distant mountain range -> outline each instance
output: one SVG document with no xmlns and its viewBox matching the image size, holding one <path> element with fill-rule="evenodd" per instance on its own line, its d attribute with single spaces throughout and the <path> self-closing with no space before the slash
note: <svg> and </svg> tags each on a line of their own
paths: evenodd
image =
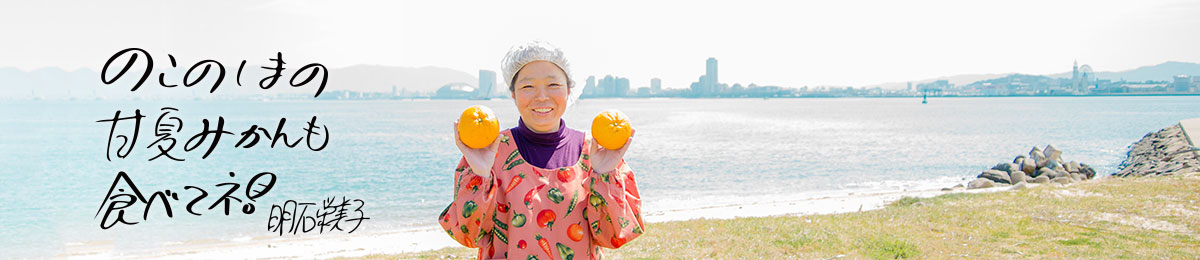
<svg viewBox="0 0 1200 260">
<path fill-rule="evenodd" d="M 1141 67 L 1129 70 L 1112 72 L 1104 71 L 1096 71 L 1095 74 L 1099 79 L 1107 79 L 1115 81 L 1123 80 L 1128 81 L 1138 82 L 1150 80 L 1159 81 L 1171 81 L 1175 75 L 1185 75 L 1200 76 L 1200 64 L 1195 63 L 1171 61 L 1155 65 Z M 959 86 L 965 85 L 979 81 L 1000 78 L 1012 75 L 1017 73 L 1006 73 L 1002 74 L 970 74 L 958 75 L 911 81 L 914 86 L 921 83 L 926 83 L 941 80 L 946 80 L 950 83 Z M 892 82 L 879 84 L 868 85 L 869 88 L 878 87 L 886 89 L 891 89 L 906 88 L 908 82 Z M 1069 78 L 1073 76 L 1071 70 L 1066 72 L 1046 75 L 1041 75 L 1053 78 Z"/>
<path fill-rule="evenodd" d="M 1159 81 L 1172 81 L 1174 76 L 1181 75 L 1185 75 L 1200 76 L 1200 64 L 1185 62 L 1172 61 L 1150 66 L 1145 66 L 1129 70 L 1114 72 L 1106 72 L 1100 71 L 1094 72 L 1098 79 L 1107 79 L 1117 81 L 1121 80 L 1138 82 L 1150 80 Z M 1063 73 L 1047 75 L 1046 76 L 1057 78 L 1070 78 L 1073 74 L 1069 71 Z"/>
<path fill-rule="evenodd" d="M 151 99 L 162 98 L 225 98 L 243 95 L 308 94 L 314 94 L 317 86 L 312 84 L 294 88 L 287 83 L 295 70 L 286 70 L 272 89 L 262 90 L 257 83 L 270 72 L 255 65 L 247 65 L 239 87 L 236 82 L 236 66 L 227 66 L 226 77 L 215 93 L 209 94 L 211 78 L 191 88 L 182 87 L 168 88 L 160 87 L 157 80 L 159 71 L 155 71 L 134 94 L 129 91 L 142 71 L 130 71 L 113 85 L 105 85 L 101 81 L 99 72 L 91 69 L 78 69 L 70 72 L 56 67 L 44 68 L 26 72 L 13 68 L 0 68 L 0 99 L 26 99 L 30 98 L 65 99 L 69 98 L 82 99 L 107 98 L 116 99 L 141 98 Z M 466 83 L 474 86 L 478 84 L 476 72 L 469 73 L 441 67 L 408 67 L 369 65 L 357 65 L 348 67 L 330 69 L 328 83 L 324 91 L 392 92 L 394 86 L 397 91 L 432 93 L 447 83 Z M 168 70 L 165 78 L 169 84 L 180 84 L 184 70 Z"/>
</svg>

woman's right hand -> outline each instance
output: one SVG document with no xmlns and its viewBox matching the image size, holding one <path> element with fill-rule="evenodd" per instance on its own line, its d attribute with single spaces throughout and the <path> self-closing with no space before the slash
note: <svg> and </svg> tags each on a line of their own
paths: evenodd
<svg viewBox="0 0 1200 260">
<path fill-rule="evenodd" d="M 494 164 L 500 141 L 499 135 L 494 142 L 488 146 L 483 148 L 470 148 L 461 141 L 458 130 L 458 123 L 457 119 L 454 123 L 454 140 L 458 148 L 475 174 L 486 177 L 492 177 L 491 173 L 491 169 Z"/>
</svg>

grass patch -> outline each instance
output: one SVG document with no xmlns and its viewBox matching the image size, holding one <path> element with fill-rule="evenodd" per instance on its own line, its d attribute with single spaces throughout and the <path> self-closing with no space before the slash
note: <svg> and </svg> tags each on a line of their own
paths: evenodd
<svg viewBox="0 0 1200 260">
<path fill-rule="evenodd" d="M 1087 238 L 1075 238 L 1073 239 L 1062 240 L 1056 241 L 1056 242 L 1063 245 L 1073 246 L 1080 245 L 1097 245 L 1096 243 L 1091 241 Z"/>
<path fill-rule="evenodd" d="M 915 197 L 905 196 L 900 199 L 889 204 L 888 206 L 891 207 L 899 207 L 910 206 L 917 203 L 921 201 L 922 199 Z"/>
<path fill-rule="evenodd" d="M 991 234 L 992 237 L 995 238 L 1001 239 L 1008 238 L 1010 237 L 1010 233 L 1006 231 L 996 231 Z"/>
<path fill-rule="evenodd" d="M 917 256 L 919 252 L 916 246 L 904 240 L 899 239 L 895 237 L 887 236 L 889 237 L 880 237 L 866 241 L 862 244 L 863 254 L 873 259 L 904 259 Z"/>
<path fill-rule="evenodd" d="M 1027 258 L 1034 259 L 1191 259 L 1200 254 L 1200 215 L 1200 208 L 1192 201 L 1200 201 L 1200 179 L 1195 173 L 1149 178 L 1107 178 L 1063 187 L 1046 185 L 1019 190 L 988 193 L 953 193 L 930 198 L 903 198 L 883 209 L 841 214 L 744 218 L 728 220 L 690 220 L 647 224 L 647 233 L 617 250 L 606 250 L 604 254 L 610 259 L 825 259 L 842 256 L 846 259 L 948 258 L 995 259 Z M 437 259 L 449 256 L 473 258 L 477 250 L 458 247 L 410 254 L 368 256 L 363 259 Z M 1136 219 L 1156 221 L 1159 225 L 1145 225 Z M 1157 229 L 1163 223 L 1176 228 Z"/>
</svg>

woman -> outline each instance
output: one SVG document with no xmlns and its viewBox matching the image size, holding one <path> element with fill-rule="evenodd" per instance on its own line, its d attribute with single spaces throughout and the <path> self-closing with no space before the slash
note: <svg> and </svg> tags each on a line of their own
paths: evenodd
<svg viewBox="0 0 1200 260">
<path fill-rule="evenodd" d="M 476 149 L 469 148 L 455 135 L 456 144 L 463 156 L 455 171 L 454 200 L 440 216 L 438 221 L 450 236 L 465 246 L 480 248 L 479 258 L 534 259 L 598 259 L 601 254 L 599 247 L 618 248 L 643 233 L 643 224 L 640 212 L 640 197 L 631 169 L 623 162 L 623 155 L 630 146 L 632 137 L 618 150 L 605 149 L 581 131 L 568 128 L 562 118 L 565 110 L 580 95 L 570 77 L 569 66 L 560 49 L 539 42 L 513 47 L 507 54 L 502 64 L 504 76 L 520 116 L 517 127 L 506 130 L 488 147 Z"/>
</svg>

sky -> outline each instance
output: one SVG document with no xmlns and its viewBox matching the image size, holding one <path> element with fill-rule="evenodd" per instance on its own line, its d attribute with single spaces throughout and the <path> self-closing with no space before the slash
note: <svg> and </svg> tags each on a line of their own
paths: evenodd
<svg viewBox="0 0 1200 260">
<path fill-rule="evenodd" d="M 1171 61 L 1200 62 L 1200 1 L 917 1 L 520 1 L 6 1 L 0 4 L 0 33 L 0 66 L 30 70 L 47 67 L 100 69 L 107 58 L 121 49 L 136 47 L 148 50 L 159 61 L 173 54 L 184 65 L 210 58 L 234 66 L 241 61 L 264 63 L 277 52 L 283 52 L 285 61 L 295 64 L 320 63 L 332 68 L 363 64 L 416 67 L 439 66 L 475 74 L 479 69 L 498 71 L 503 54 L 515 44 L 537 39 L 550 42 L 562 48 L 572 64 L 572 75 L 580 82 L 589 75 L 629 77 L 632 87 L 648 86 L 651 78 L 661 78 L 665 88 L 685 88 L 705 71 L 705 58 L 718 58 L 720 82 L 791 87 L 814 86 L 858 86 L 966 74 L 999 73 L 1051 74 L 1069 71 L 1074 60 L 1090 65 L 1097 71 L 1119 71 Z"/>
</svg>

